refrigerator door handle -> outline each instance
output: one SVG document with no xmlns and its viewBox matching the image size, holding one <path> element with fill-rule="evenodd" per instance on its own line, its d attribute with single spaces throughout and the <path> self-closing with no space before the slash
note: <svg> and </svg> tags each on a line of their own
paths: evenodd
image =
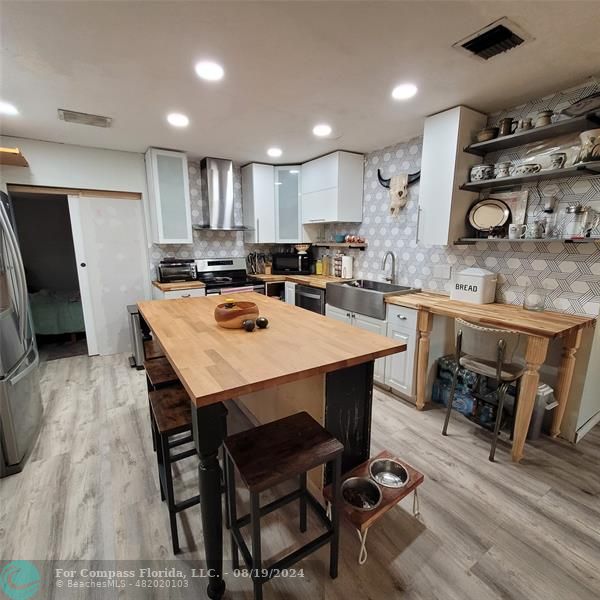
<svg viewBox="0 0 600 600">
<path fill-rule="evenodd" d="M 19 320 L 19 332 L 21 341 L 25 346 L 27 327 L 27 294 L 26 281 L 23 264 L 15 234 L 10 224 L 4 205 L 0 202 L 0 224 L 4 230 L 6 238 L 11 250 L 13 265 L 19 288 L 17 291 L 17 312 Z"/>
<path fill-rule="evenodd" d="M 35 368 L 39 365 L 39 355 L 35 347 L 32 343 L 23 357 L 5 378 L 11 385 L 15 385 L 24 378 Z M 32 349 L 35 353 L 35 357 L 31 363 L 21 372 L 18 372 L 22 365 L 31 354 Z"/>
</svg>

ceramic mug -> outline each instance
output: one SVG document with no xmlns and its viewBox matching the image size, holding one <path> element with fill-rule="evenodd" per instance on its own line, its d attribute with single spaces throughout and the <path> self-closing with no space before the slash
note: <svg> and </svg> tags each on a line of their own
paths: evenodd
<svg viewBox="0 0 600 600">
<path fill-rule="evenodd" d="M 512 175 L 519 176 L 530 175 L 538 173 L 541 169 L 541 165 L 536 163 L 525 163 L 515 167 L 512 171 Z"/>
<path fill-rule="evenodd" d="M 493 178 L 494 169 L 493 165 L 489 164 L 481 164 L 479 165 L 474 165 L 470 170 L 470 181 L 474 182 L 477 181 L 487 180 Z"/>
<path fill-rule="evenodd" d="M 508 177 L 510 174 L 510 169 L 512 164 L 509 160 L 504 162 L 496 163 L 495 168 L 495 178 L 499 178 Z"/>
<path fill-rule="evenodd" d="M 525 235 L 526 227 L 524 224 L 510 224 L 508 230 L 508 235 L 509 239 L 514 240 L 522 239 Z"/>
<path fill-rule="evenodd" d="M 536 118 L 535 124 L 535 128 L 545 126 L 551 124 L 552 120 L 553 110 L 545 110 L 539 112 Z"/>
<path fill-rule="evenodd" d="M 535 223 L 530 223 L 526 225 L 524 238 L 528 239 L 539 239 L 543 237 L 543 227 L 542 223 L 538 222 L 533 222 Z"/>
<path fill-rule="evenodd" d="M 516 128 L 516 124 L 512 118 L 507 117 L 503 119 L 499 122 L 499 131 L 498 136 L 505 136 L 514 133 L 513 125 Z"/>
<path fill-rule="evenodd" d="M 533 127 L 531 118 L 527 118 L 523 119 L 520 119 L 517 123 L 516 132 L 519 132 L 531 129 Z"/>
<path fill-rule="evenodd" d="M 567 156 L 565 152 L 558 152 L 550 154 L 550 164 L 552 169 L 560 169 L 564 167 L 566 160 Z"/>
</svg>

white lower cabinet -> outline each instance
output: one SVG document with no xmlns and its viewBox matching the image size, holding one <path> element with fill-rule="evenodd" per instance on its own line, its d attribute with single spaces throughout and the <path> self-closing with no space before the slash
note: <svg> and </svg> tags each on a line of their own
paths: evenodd
<svg viewBox="0 0 600 600">
<path fill-rule="evenodd" d="M 204 288 L 196 288 L 176 290 L 167 291 L 163 291 L 154 286 L 153 287 L 153 299 L 174 299 L 181 298 L 198 297 L 202 297 L 206 295 L 206 292 Z"/>
<path fill-rule="evenodd" d="M 386 335 L 387 321 L 376 319 L 359 314 L 352 313 L 326 304 L 326 316 L 346 323 L 352 326 L 359 328 L 381 335 Z M 375 360 L 374 371 L 374 380 L 378 383 L 384 383 L 385 367 L 385 358 Z"/>
<path fill-rule="evenodd" d="M 387 327 L 387 336 L 395 341 L 406 344 L 406 351 L 388 356 L 386 358 L 384 383 L 392 389 L 406 396 L 410 397 L 414 396 L 415 391 L 414 387 L 416 358 L 416 343 L 418 334 L 415 328 L 411 330 L 402 326 L 395 322 L 389 321 Z"/>
<path fill-rule="evenodd" d="M 288 281 L 286 281 L 284 286 L 285 302 L 292 305 L 295 305 L 295 293 L 296 283 Z"/>
<path fill-rule="evenodd" d="M 416 394 L 416 358 L 418 334 L 417 323 L 417 310 L 391 305 L 387 306 L 387 320 L 381 320 L 326 305 L 326 316 L 373 333 L 386 336 L 406 345 L 406 350 L 375 361 L 374 370 L 374 378 L 375 382 L 383 385 L 409 399 L 413 399 Z"/>
</svg>

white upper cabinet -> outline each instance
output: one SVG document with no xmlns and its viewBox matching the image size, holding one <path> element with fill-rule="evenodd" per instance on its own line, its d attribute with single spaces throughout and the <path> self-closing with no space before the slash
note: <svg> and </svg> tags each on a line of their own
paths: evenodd
<svg viewBox="0 0 600 600">
<path fill-rule="evenodd" d="M 418 241 L 433 245 L 447 245 L 466 235 L 466 214 L 477 194 L 459 189 L 461 184 L 467 181 L 470 167 L 480 161 L 479 157 L 464 153 L 463 148 L 472 142 L 475 133 L 486 125 L 487 116 L 464 106 L 460 106 L 429 117 L 425 119 L 420 183 Z"/>
<path fill-rule="evenodd" d="M 271 165 L 252 163 L 242 167 L 242 188 L 243 220 L 244 224 L 249 230 L 245 232 L 244 237 L 246 243 L 277 243 L 276 232 L 275 197 L 275 168 Z"/>
<path fill-rule="evenodd" d="M 191 213 L 187 158 L 185 153 L 151 148 L 146 151 L 145 157 L 148 186 L 148 204 L 152 233 L 152 242 L 159 244 L 193 244 L 191 217 Z"/>
<path fill-rule="evenodd" d="M 363 174 L 363 156 L 355 153 L 339 151 L 333 153 L 302 164 L 302 224 L 314 224 L 332 222 L 362 222 Z"/>
<path fill-rule="evenodd" d="M 277 243 L 299 243 L 301 240 L 301 206 L 300 181 L 301 165 L 294 166 L 279 166 L 274 168 L 275 176 L 275 213 L 276 235 Z"/>
</svg>

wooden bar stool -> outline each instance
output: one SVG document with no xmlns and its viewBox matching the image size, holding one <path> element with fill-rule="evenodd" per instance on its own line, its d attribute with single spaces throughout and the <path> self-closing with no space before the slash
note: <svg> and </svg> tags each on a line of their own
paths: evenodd
<svg viewBox="0 0 600 600">
<path fill-rule="evenodd" d="M 146 378 L 148 392 L 169 386 L 179 385 L 179 380 L 167 358 L 165 356 L 144 361 L 144 366 L 146 373 Z M 178 446 L 193 441 L 191 425 L 191 420 L 188 430 L 189 436 L 180 436 L 177 440 L 171 441 L 171 447 Z M 154 452 L 157 448 L 157 440 L 155 436 L 155 428 L 153 424 L 153 412 L 150 406 L 149 407 L 153 445 Z"/>
<path fill-rule="evenodd" d="M 262 585 L 280 571 L 289 567 L 326 544 L 330 543 L 330 578 L 337 578 L 339 546 L 339 491 L 343 445 L 323 428 L 307 412 L 302 412 L 228 437 L 224 443 L 226 457 L 227 503 L 232 545 L 233 569 L 239 569 L 239 551 L 252 575 L 255 600 L 262 600 Z M 263 570 L 261 555 L 261 541 L 260 518 L 294 500 L 299 500 L 299 529 L 306 532 L 308 503 L 326 527 L 326 532 Z M 327 517 L 325 510 L 307 489 L 307 470 L 331 462 L 333 463 L 331 519 Z M 260 493 L 278 484 L 296 477 L 300 480 L 298 489 L 260 508 Z M 251 513 L 242 517 L 237 518 L 235 472 L 236 466 L 245 485 L 250 493 Z M 241 534 L 240 527 L 250 524 L 252 535 L 252 554 L 249 550 Z"/>
<path fill-rule="evenodd" d="M 159 388 L 149 392 L 149 400 L 153 417 L 152 421 L 154 436 L 157 441 L 157 458 L 161 499 L 167 501 L 169 513 L 173 550 L 176 555 L 180 550 L 179 545 L 176 514 L 199 503 L 201 498 L 197 495 L 183 501 L 176 502 L 174 496 L 172 474 L 172 464 L 183 459 L 196 455 L 196 449 L 183 450 L 176 454 L 171 453 L 172 448 L 186 442 L 170 442 L 170 436 L 191 430 L 191 412 L 189 395 L 181 385 Z"/>
</svg>

